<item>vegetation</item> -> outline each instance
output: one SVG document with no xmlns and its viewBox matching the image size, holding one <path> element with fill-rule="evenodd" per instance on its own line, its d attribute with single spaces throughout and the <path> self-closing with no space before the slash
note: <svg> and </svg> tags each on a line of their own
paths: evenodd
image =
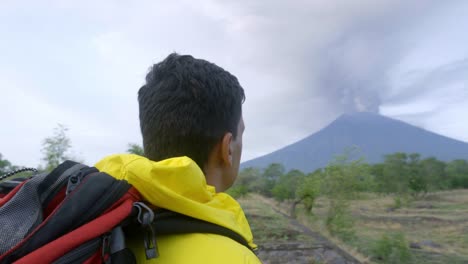
<svg viewBox="0 0 468 264">
<path fill-rule="evenodd" d="M 281 242 L 310 240 L 309 237 L 302 235 L 301 230 L 293 226 L 289 223 L 288 219 L 277 213 L 261 195 L 251 194 L 239 199 L 239 201 L 242 205 L 250 224 L 252 231 L 255 235 L 255 241 L 258 243 L 266 243 L 274 241 Z"/>
<path fill-rule="evenodd" d="M 372 254 L 375 259 L 379 260 L 384 263 L 410 263 L 412 258 L 409 246 L 404 234 L 401 232 L 385 232 L 382 236 L 374 245 Z"/>
<path fill-rule="evenodd" d="M 430 193 L 399 210 L 388 210 L 393 203 L 394 195 L 384 195 L 376 193 L 364 193 L 349 202 L 347 217 L 352 220 L 354 233 L 351 240 L 344 240 L 338 235 L 332 235 L 327 229 L 326 224 L 330 203 L 328 198 L 321 196 L 316 199 L 313 215 L 307 213 L 303 206 L 299 206 L 297 212 L 297 220 L 310 229 L 320 233 L 355 257 L 359 255 L 363 263 L 468 263 L 468 236 L 465 232 L 468 228 L 468 190 L 451 190 Z M 260 203 L 266 199 L 271 200 L 270 205 L 276 210 L 287 213 L 284 203 L 278 204 L 271 198 L 260 199 L 256 194 L 250 194 L 239 200 L 243 206 L 247 199 L 251 204 Z M 262 236 L 274 237 L 268 232 L 278 232 L 272 229 L 259 231 Z M 395 261 L 400 254 L 404 260 Z M 404 239 L 395 234 L 402 233 Z M 254 231 L 255 239 L 259 235 Z M 409 252 L 409 258 L 405 252 Z"/>
<path fill-rule="evenodd" d="M 323 195 L 340 200 L 354 199 L 358 194 L 368 192 L 395 195 L 395 204 L 399 207 L 405 204 L 408 200 L 421 198 L 432 192 L 453 189 L 468 188 L 468 161 L 459 159 L 449 162 L 444 162 L 432 157 L 422 159 L 418 153 L 397 153 L 386 155 L 382 163 L 368 164 L 361 158 L 349 158 L 355 155 L 356 150 L 350 150 L 339 156 L 326 167 L 307 174 L 297 170 L 286 171 L 282 165 L 275 162 L 262 171 L 256 168 L 246 168 L 240 172 L 234 190 L 242 190 L 243 194 L 250 192 L 258 193 L 275 199 L 280 202 L 289 201 L 292 205 L 305 204 L 311 210 L 313 206 L 313 200 L 317 197 Z"/>
<path fill-rule="evenodd" d="M 129 143 L 128 145 L 127 152 L 132 154 L 141 155 L 139 156 L 144 156 L 144 149 L 140 145 L 133 143 Z"/>
<path fill-rule="evenodd" d="M 45 163 L 44 171 L 50 171 L 56 167 L 61 163 L 68 159 L 70 159 L 69 155 L 69 151 L 71 147 L 71 141 L 67 135 L 68 128 L 62 124 L 58 124 L 58 125 L 54 130 L 53 136 L 45 138 L 43 142 L 43 146 L 42 151 L 43 155 L 44 155 L 42 159 Z"/>
<path fill-rule="evenodd" d="M 44 164 L 39 166 L 39 171 L 51 171 L 61 163 L 69 159 L 81 162 L 75 157 L 71 155 L 71 141 L 67 134 L 68 128 L 64 125 L 58 124 L 54 131 L 53 135 L 44 139 L 42 145 L 41 151 L 43 155 L 42 160 Z M 0 176 L 9 173 L 21 167 L 19 166 L 15 166 L 0 153 Z M 143 148 L 139 145 L 134 143 L 129 143 L 126 152 L 143 156 L 144 152 Z"/>
<path fill-rule="evenodd" d="M 315 230 L 320 230 L 326 235 L 339 240 L 379 263 L 423 263 L 435 256 L 443 263 L 465 260 L 468 256 L 459 253 L 468 247 L 468 238 L 465 236 L 454 241 L 454 236 L 460 236 L 468 226 L 459 224 L 459 212 L 468 212 L 466 205 L 447 203 L 453 198 L 444 198 L 446 194 L 456 193 L 458 189 L 468 188 L 468 161 L 460 159 L 448 162 L 440 161 L 433 157 L 423 158 L 417 153 L 397 153 L 386 155 L 381 163 L 370 165 L 356 155 L 356 150 L 349 150 L 331 161 L 326 167 L 307 174 L 297 170 L 286 171 L 282 164 L 272 164 L 265 169 L 247 168 L 241 171 L 237 182 L 229 192 L 236 197 L 249 197 L 249 193 L 258 193 L 269 199 L 273 199 L 284 208 L 285 204 L 290 208 L 285 210 L 290 216 L 310 225 Z M 421 241 L 433 241 L 450 244 L 456 252 L 442 252 L 426 247 L 419 251 L 410 247 L 410 242 L 417 244 Z M 451 227 L 451 238 L 441 236 L 447 226 Z M 404 229 L 402 224 L 408 221 L 412 225 Z M 435 222 L 428 225 L 423 219 Z M 443 206 L 455 207 L 451 211 Z M 374 203 L 375 205 L 365 206 Z"/>
<path fill-rule="evenodd" d="M 349 160 L 350 153 L 338 157 L 326 167 L 322 174 L 323 179 L 321 186 L 323 196 L 327 198 L 329 202 L 329 207 L 326 220 L 326 227 L 331 234 L 337 236 L 346 241 L 354 239 L 353 219 L 349 214 L 349 201 L 357 197 L 358 191 L 367 189 L 367 184 L 369 184 L 369 176 L 368 167 L 364 166 L 361 159 L 355 160 Z"/>
<path fill-rule="evenodd" d="M 0 152 L 0 176 L 5 174 L 15 169 L 11 162 L 6 159 L 5 160 Z"/>
</svg>

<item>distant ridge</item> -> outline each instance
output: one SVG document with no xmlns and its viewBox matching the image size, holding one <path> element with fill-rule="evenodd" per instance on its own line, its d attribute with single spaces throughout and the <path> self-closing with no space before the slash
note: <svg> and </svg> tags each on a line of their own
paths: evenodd
<svg viewBox="0 0 468 264">
<path fill-rule="evenodd" d="M 373 163 L 382 161 L 384 155 L 398 152 L 419 153 L 424 157 L 433 156 L 444 161 L 449 161 L 455 159 L 468 159 L 468 143 L 446 137 L 382 115 L 364 112 L 349 114 L 344 114 L 321 130 L 297 142 L 266 155 L 242 163 L 241 168 L 252 167 L 264 168 L 274 162 L 282 163 L 287 169 L 297 169 L 307 172 L 326 166 L 335 155 L 343 153 L 344 149 L 357 145 L 368 162 Z"/>
</svg>

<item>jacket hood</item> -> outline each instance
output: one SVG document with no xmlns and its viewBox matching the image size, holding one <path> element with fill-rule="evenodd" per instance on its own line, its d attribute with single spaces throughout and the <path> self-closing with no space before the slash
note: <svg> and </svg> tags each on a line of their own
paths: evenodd
<svg viewBox="0 0 468 264">
<path fill-rule="evenodd" d="M 109 156 L 98 162 L 95 166 L 99 170 L 108 174 L 119 180 L 125 180 L 137 189 L 145 200 L 157 207 L 163 208 L 209 222 L 228 228 L 243 236 L 252 248 L 257 247 L 253 242 L 253 237 L 248 222 L 240 205 L 229 195 L 225 193 L 216 193 L 215 187 L 207 185 L 205 177 L 202 171 L 194 161 L 187 157 L 181 157 L 173 158 L 157 162 L 152 161 L 144 157 L 132 154 L 120 154 Z"/>
</svg>

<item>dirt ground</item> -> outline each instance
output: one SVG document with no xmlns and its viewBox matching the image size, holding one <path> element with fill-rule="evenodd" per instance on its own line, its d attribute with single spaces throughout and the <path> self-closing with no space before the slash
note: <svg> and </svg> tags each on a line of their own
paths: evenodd
<svg viewBox="0 0 468 264">
<path fill-rule="evenodd" d="M 286 263 L 297 264 L 324 263 L 337 264 L 343 264 L 360 263 L 359 261 L 339 248 L 326 238 L 303 225 L 296 220 L 290 218 L 277 210 L 262 197 L 256 196 L 255 198 L 251 198 L 240 199 L 240 202 L 245 211 L 254 235 L 254 242 L 258 244 L 258 249 L 257 254 L 263 264 L 282 264 Z"/>
</svg>

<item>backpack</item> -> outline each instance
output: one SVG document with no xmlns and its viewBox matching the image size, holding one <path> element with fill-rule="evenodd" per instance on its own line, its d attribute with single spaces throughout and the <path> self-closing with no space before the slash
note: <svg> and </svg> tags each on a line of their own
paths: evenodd
<svg viewBox="0 0 468 264">
<path fill-rule="evenodd" d="M 49 173 L 40 173 L 28 178 L 18 178 L 0 182 L 0 263 L 135 263 L 135 257 L 125 244 L 126 233 L 139 234 L 145 249 L 147 259 L 158 258 L 157 243 L 157 236 L 171 234 L 198 233 L 211 233 L 226 236 L 251 249 L 243 237 L 229 229 L 163 209 L 157 209 L 145 203 L 137 190 L 124 180 L 119 180 L 92 167 L 71 161 L 65 161 Z"/>
</svg>

